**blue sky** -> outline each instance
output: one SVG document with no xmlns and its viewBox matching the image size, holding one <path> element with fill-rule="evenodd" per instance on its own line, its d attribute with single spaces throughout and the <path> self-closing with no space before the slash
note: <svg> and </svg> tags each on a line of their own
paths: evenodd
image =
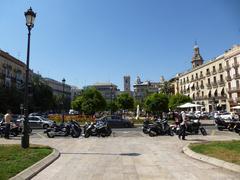
<svg viewBox="0 0 240 180">
<path fill-rule="evenodd" d="M 162 75 L 167 79 L 174 77 L 178 73 L 190 68 L 194 42 L 197 41 L 203 58 L 209 60 L 221 54 L 235 44 L 240 44 L 240 1 L 236 0 L 134 0 L 0 0 L 0 48 L 25 62 L 26 58 L 27 36 L 27 30 L 25 23 L 24 12 L 31 6 L 37 14 L 35 25 L 32 31 L 30 67 L 43 76 L 52 78 L 60 81 L 64 76 L 66 83 L 82 87 L 97 82 L 113 82 L 122 90 L 124 75 L 131 75 L 132 85 L 138 75 L 143 80 L 149 80 L 158 81 Z"/>
</svg>

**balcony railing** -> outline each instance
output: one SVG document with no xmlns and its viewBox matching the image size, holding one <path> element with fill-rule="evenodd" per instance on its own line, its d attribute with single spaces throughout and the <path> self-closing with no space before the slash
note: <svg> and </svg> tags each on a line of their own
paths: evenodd
<svg viewBox="0 0 240 180">
<path fill-rule="evenodd" d="M 215 88 L 218 86 L 217 83 L 218 82 L 212 82 L 212 87 Z"/>
<path fill-rule="evenodd" d="M 238 87 L 232 87 L 227 89 L 227 90 L 229 93 L 240 92 L 240 86 Z"/>
<path fill-rule="evenodd" d="M 227 80 L 225 81 L 231 81 L 231 76 L 229 75 L 227 75 L 225 79 Z"/>
<path fill-rule="evenodd" d="M 211 76 L 211 74 L 212 73 L 208 72 L 207 71 L 206 76 Z"/>
<path fill-rule="evenodd" d="M 225 70 L 223 68 L 219 68 L 218 71 L 218 73 L 221 73 Z"/>
<path fill-rule="evenodd" d="M 223 85 L 224 87 L 225 83 L 223 80 L 219 80 L 221 81 L 218 81 L 218 85 L 222 87 Z"/>
<path fill-rule="evenodd" d="M 203 74 L 200 74 L 199 80 L 200 79 L 204 78 Z"/>
<path fill-rule="evenodd" d="M 213 76 L 214 75 L 217 74 L 217 71 L 215 70 L 211 72 Z"/>
<path fill-rule="evenodd" d="M 236 73 L 238 74 L 234 74 L 233 77 L 235 79 L 240 79 L 240 74 Z"/>
<path fill-rule="evenodd" d="M 234 62 L 232 65 L 233 68 L 238 68 L 239 67 L 239 63 L 238 62 Z"/>
<path fill-rule="evenodd" d="M 226 71 L 229 71 L 231 68 L 229 64 L 227 64 L 225 68 Z"/>
<path fill-rule="evenodd" d="M 211 84 L 206 84 L 207 88 L 207 89 L 211 89 L 212 88 Z"/>
</svg>

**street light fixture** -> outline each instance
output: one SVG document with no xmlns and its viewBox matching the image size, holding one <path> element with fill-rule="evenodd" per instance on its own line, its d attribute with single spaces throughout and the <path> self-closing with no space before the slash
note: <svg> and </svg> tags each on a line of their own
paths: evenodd
<svg viewBox="0 0 240 180">
<path fill-rule="evenodd" d="M 34 26 L 34 22 L 36 17 L 36 13 L 32 11 L 32 8 L 30 7 L 27 12 L 24 13 L 24 14 L 26 18 L 26 25 L 28 29 L 28 39 L 27 54 L 26 71 L 25 83 L 24 100 L 24 122 L 23 135 L 21 139 L 21 144 L 22 148 L 27 148 L 29 147 L 29 143 L 28 120 L 28 103 L 29 83 L 29 66 L 30 48 L 30 42 L 31 30 Z"/>
<path fill-rule="evenodd" d="M 65 99 L 64 95 L 65 91 L 64 93 L 65 83 L 66 82 L 65 78 L 62 79 L 63 91 L 63 96 L 62 103 L 63 107 L 62 105 L 63 110 L 61 111 L 63 111 L 62 114 L 62 123 L 64 123 L 64 97 Z"/>
</svg>

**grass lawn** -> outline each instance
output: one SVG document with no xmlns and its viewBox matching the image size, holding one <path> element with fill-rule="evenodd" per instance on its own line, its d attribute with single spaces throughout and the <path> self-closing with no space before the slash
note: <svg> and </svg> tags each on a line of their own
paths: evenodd
<svg viewBox="0 0 240 180">
<path fill-rule="evenodd" d="M 191 144 L 189 148 L 196 152 L 219 159 L 229 162 L 234 163 L 240 165 L 240 141 L 232 140 L 234 141 L 217 141 L 198 144 Z"/>
<path fill-rule="evenodd" d="M 18 145 L 0 145 L 0 180 L 8 179 L 12 177 L 28 167 L 32 165 L 42 159 L 48 155 L 53 151 L 50 147 L 34 146 L 31 147 L 27 149 L 23 149 Z"/>
</svg>

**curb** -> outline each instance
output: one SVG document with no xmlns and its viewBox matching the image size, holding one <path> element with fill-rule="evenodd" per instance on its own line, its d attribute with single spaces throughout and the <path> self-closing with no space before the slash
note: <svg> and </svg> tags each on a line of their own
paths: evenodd
<svg viewBox="0 0 240 180">
<path fill-rule="evenodd" d="M 187 145 L 183 147 L 183 152 L 190 157 L 207 163 L 214 165 L 218 167 L 224 168 L 232 171 L 237 172 L 239 173 L 240 171 L 240 166 L 235 164 L 231 163 L 221 160 L 211 157 L 197 153 L 193 151 L 188 147 L 190 143 L 187 144 Z"/>
<path fill-rule="evenodd" d="M 28 180 L 32 178 L 36 175 L 41 171 L 44 169 L 57 159 L 59 158 L 60 154 L 60 153 L 57 149 L 53 148 L 53 152 L 49 155 L 44 158 L 31 166 L 14 176 L 15 177 L 10 178 L 10 180 Z"/>
</svg>

